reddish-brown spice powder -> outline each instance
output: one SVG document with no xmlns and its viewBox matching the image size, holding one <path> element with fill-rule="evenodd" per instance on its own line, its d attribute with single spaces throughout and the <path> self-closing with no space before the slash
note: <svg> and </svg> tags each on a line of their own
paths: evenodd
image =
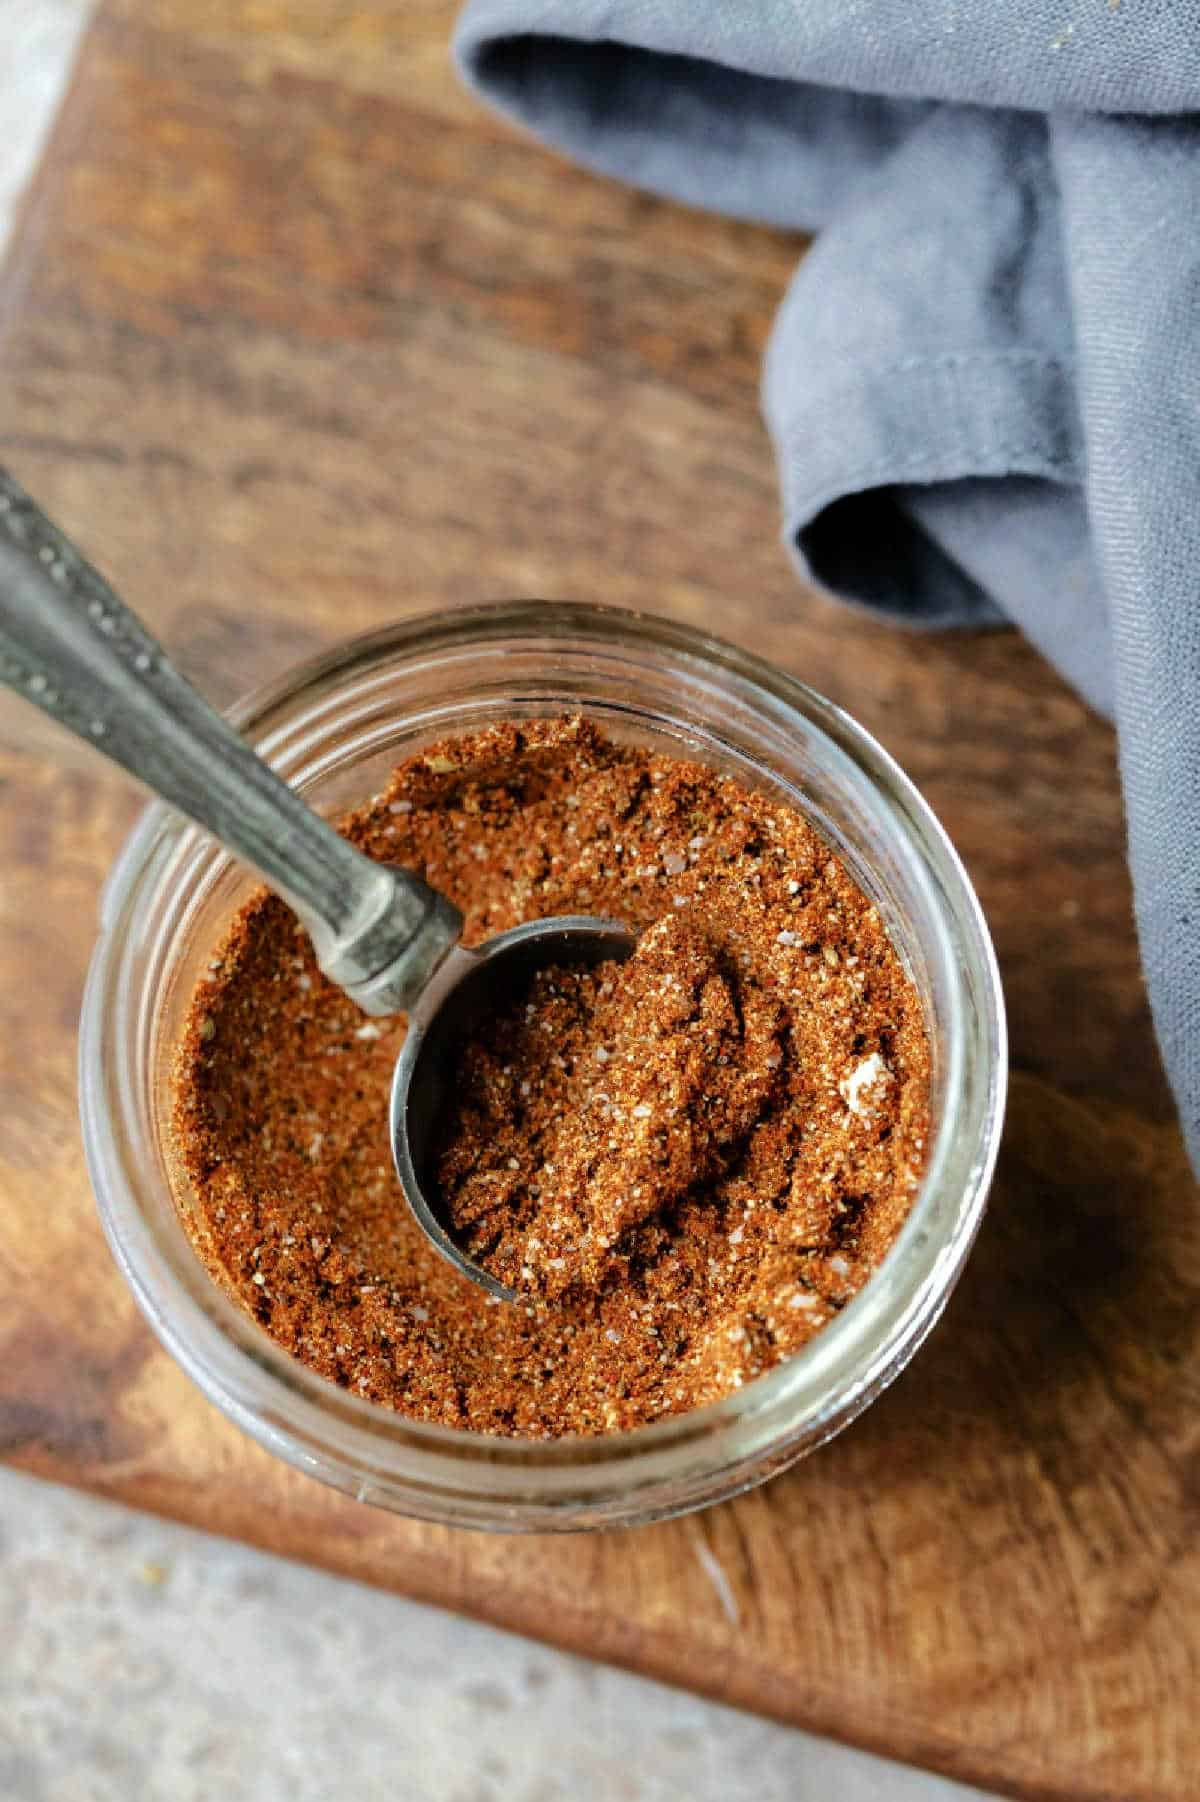
<svg viewBox="0 0 1200 1802">
<path fill-rule="evenodd" d="M 345 822 L 346 834 L 372 855 L 419 870 L 463 909 L 467 944 L 527 919 L 571 911 L 613 915 L 642 933 L 627 964 L 546 971 L 463 1050 L 461 1099 L 441 1130 L 439 1177 L 464 1241 L 525 1294 L 517 1305 L 496 1303 L 439 1259 L 406 1212 L 389 1159 L 387 1097 L 404 1022 L 368 1020 L 318 973 L 306 936 L 284 905 L 263 892 L 240 909 L 193 1001 L 177 1057 L 173 1135 L 188 1228 L 207 1267 L 287 1351 L 353 1392 L 418 1418 L 481 1431 L 541 1437 L 630 1427 L 726 1395 L 810 1339 L 867 1280 L 897 1236 L 919 1182 L 928 1130 L 929 1059 L 921 1006 L 874 907 L 800 815 L 704 765 L 612 743 L 586 720 L 509 724 L 435 746 L 399 767 L 384 793 Z"/>
<path fill-rule="evenodd" d="M 786 1012 L 724 957 L 683 909 L 656 921 L 640 938 L 629 962 L 545 969 L 487 1020 L 471 1022 L 471 1040 L 458 1048 L 458 1086 L 439 1135 L 438 1186 L 461 1244 L 513 1289 L 558 1297 L 579 1285 L 597 1289 L 617 1269 L 628 1281 L 668 1249 L 672 1237 L 695 1237 L 688 1210 L 710 1206 L 720 1177 L 747 1155 L 754 1128 L 764 1122 L 782 1080 Z"/>
</svg>

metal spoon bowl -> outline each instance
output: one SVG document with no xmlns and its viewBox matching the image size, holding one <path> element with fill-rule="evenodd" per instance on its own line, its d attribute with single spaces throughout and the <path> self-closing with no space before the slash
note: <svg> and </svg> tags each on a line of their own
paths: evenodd
<svg viewBox="0 0 1200 1802">
<path fill-rule="evenodd" d="M 452 1236 L 439 1195 L 433 1166 L 438 1123 L 454 1090 L 460 1049 L 477 1021 L 526 988 L 538 969 L 563 963 L 590 966 L 609 960 L 624 961 L 633 951 L 635 935 L 614 920 L 582 915 L 558 916 L 523 924 L 496 936 L 474 951 L 457 945 L 445 959 L 410 1012 L 406 1039 L 395 1067 L 391 1094 L 390 1123 L 393 1158 L 409 1207 L 430 1242 L 452 1266 L 500 1300 L 517 1301 L 517 1294 L 465 1254 Z"/>
<path fill-rule="evenodd" d="M 492 982 L 549 962 L 591 961 L 624 954 L 629 936 L 609 922 L 561 917 L 521 926 L 472 953 L 455 947 L 463 926 L 457 907 L 417 875 L 373 862 L 344 839 L 273 772 L 175 669 L 162 648 L 110 586 L 11 476 L 0 469 L 0 681 L 120 766 L 257 870 L 307 928 L 322 972 L 367 1013 L 385 1015 L 411 1008 L 411 1028 L 397 1068 L 392 1105 L 392 1142 L 403 1196 L 436 1248 L 464 1274 L 505 1300 L 512 1294 L 453 1245 L 429 1202 L 427 1162 L 436 1109 L 447 1094 L 449 1046 L 469 1015 L 488 1008 Z M 442 1003 L 452 1003 L 447 1022 L 441 1019 Z"/>
</svg>

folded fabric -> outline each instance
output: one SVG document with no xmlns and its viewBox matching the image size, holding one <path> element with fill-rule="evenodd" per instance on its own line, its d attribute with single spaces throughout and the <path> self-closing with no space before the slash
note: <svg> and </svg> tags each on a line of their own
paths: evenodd
<svg viewBox="0 0 1200 1802">
<path fill-rule="evenodd" d="M 1200 1169 L 1200 441 L 1200 0 L 679 0 L 468 0 L 455 43 L 463 75 L 488 102 L 586 165 L 647 189 L 758 221 L 819 231 L 774 324 L 764 377 L 764 408 L 779 460 L 787 540 L 803 573 L 837 594 L 927 628 L 1011 619 L 1118 728 L 1139 933 L 1155 1022 L 1194 1164 Z"/>
</svg>

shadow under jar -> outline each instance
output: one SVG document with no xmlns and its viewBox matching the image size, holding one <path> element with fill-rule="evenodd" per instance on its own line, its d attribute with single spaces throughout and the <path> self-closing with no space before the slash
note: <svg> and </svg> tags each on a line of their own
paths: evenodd
<svg viewBox="0 0 1200 1802">
<path fill-rule="evenodd" d="M 764 1480 L 838 1433 L 899 1373 L 938 1318 L 960 1273 L 983 1212 L 1001 1130 L 1007 1070 L 1003 1002 L 991 943 L 969 880 L 933 814 L 886 753 L 839 708 L 755 658 L 689 629 L 646 615 L 566 603 L 513 602 L 422 618 L 353 642 L 301 667 L 233 712 L 247 738 L 313 806 L 336 816 L 377 793 L 396 764 L 436 739 L 506 721 L 583 712 L 617 740 L 711 764 L 803 813 L 879 909 L 923 1003 L 930 1042 L 932 1141 L 920 1189 L 896 1244 L 861 1293 L 808 1345 L 724 1400 L 626 1432 L 551 1440 L 505 1438 L 420 1423 L 344 1392 L 288 1355 L 217 1286 L 194 1252 L 183 1221 L 191 1202 L 169 1149 L 173 1055 L 189 1002 L 223 927 L 257 882 L 222 849 L 161 805 L 150 806 L 126 844 L 107 884 L 81 1020 L 80 1074 L 85 1153 L 103 1224 L 118 1262 L 157 1337 L 213 1402 L 270 1451 L 338 1489 L 411 1516 L 494 1530 L 566 1530 L 641 1523 L 711 1503 Z"/>
</svg>

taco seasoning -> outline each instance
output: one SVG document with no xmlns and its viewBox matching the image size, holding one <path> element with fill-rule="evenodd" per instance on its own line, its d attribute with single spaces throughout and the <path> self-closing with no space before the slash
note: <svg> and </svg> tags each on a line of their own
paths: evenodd
<svg viewBox="0 0 1200 1802">
<path fill-rule="evenodd" d="M 620 919 L 641 935 L 627 962 L 540 970 L 461 1046 L 459 1091 L 437 1134 L 437 1179 L 462 1245 L 522 1294 L 517 1305 L 496 1302 L 439 1258 L 408 1214 L 390 1160 L 387 1101 L 405 1023 L 368 1019 L 318 971 L 305 933 L 283 903 L 261 891 L 237 913 L 193 999 L 177 1054 L 172 1142 L 186 1225 L 207 1268 L 285 1350 L 344 1388 L 415 1418 L 485 1432 L 541 1437 L 622 1430 L 731 1393 L 808 1341 L 864 1285 L 894 1242 L 919 1185 L 929 1128 L 929 1050 L 920 1002 L 873 905 L 799 813 L 705 765 L 613 742 L 586 719 L 505 724 L 438 744 L 400 765 L 383 793 L 342 823 L 347 836 L 372 856 L 418 870 L 463 910 L 467 945 L 551 913 L 595 913 Z"/>
</svg>

